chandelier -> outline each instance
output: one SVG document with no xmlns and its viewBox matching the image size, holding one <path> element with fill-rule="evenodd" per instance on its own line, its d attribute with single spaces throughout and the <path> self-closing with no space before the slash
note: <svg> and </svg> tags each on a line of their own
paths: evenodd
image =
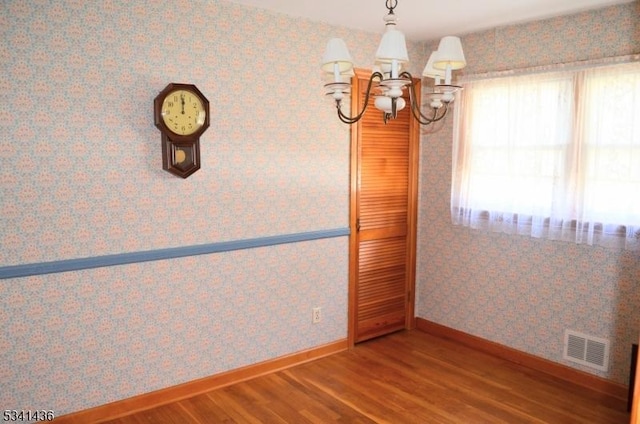
<svg viewBox="0 0 640 424">
<path fill-rule="evenodd" d="M 462 69 L 467 64 L 459 37 L 447 36 L 441 39 L 437 51 L 432 52 L 423 72 L 422 76 L 434 79 L 433 91 L 426 94 L 430 111 L 426 116 L 420 109 L 420 99 L 417 99 L 412 75 L 402 69 L 409 61 L 404 34 L 398 30 L 394 10 L 397 6 L 397 0 L 385 0 L 388 13 L 384 18 L 386 29 L 376 53 L 374 70 L 369 79 L 363 108 L 356 116 L 351 117 L 342 112 L 341 105 L 345 94 L 350 92 L 350 81 L 353 74 L 353 62 L 345 42 L 339 38 L 334 38 L 329 41 L 322 61 L 322 70 L 333 77 L 331 82 L 325 84 L 326 94 L 332 96 L 335 101 L 338 117 L 343 123 L 352 124 L 361 119 L 369 103 L 369 99 L 373 88 L 375 95 L 374 106 L 383 112 L 384 122 L 396 118 L 398 112 L 406 106 L 406 102 L 402 96 L 404 88 L 408 89 L 411 112 L 414 118 L 422 125 L 428 125 L 443 119 L 446 115 L 450 104 L 455 99 L 454 95 L 461 87 L 451 83 L 452 71 Z M 444 84 L 440 83 L 444 77 Z"/>
</svg>

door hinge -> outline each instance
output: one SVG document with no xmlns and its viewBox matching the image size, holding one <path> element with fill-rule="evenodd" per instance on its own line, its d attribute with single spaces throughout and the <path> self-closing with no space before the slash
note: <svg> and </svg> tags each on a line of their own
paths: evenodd
<svg viewBox="0 0 640 424">
<path fill-rule="evenodd" d="M 361 225 L 360 222 L 360 218 L 357 218 L 356 221 L 356 231 L 359 232 L 360 232 Z"/>
</svg>

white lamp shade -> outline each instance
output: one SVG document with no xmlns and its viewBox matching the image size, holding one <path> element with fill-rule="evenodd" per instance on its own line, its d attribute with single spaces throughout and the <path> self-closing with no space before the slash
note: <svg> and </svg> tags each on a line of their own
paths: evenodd
<svg viewBox="0 0 640 424">
<path fill-rule="evenodd" d="M 399 63 L 405 63 L 409 61 L 405 38 L 404 34 L 390 25 L 385 32 L 379 45 L 376 55 L 376 62 L 383 63 L 389 63 L 395 60 Z"/>
<path fill-rule="evenodd" d="M 341 72 L 341 77 L 347 80 L 348 81 L 353 77 L 355 76 L 355 71 L 354 73 L 353 68 L 352 68 L 347 71 L 342 73 Z"/>
<path fill-rule="evenodd" d="M 339 73 L 344 73 L 350 71 L 353 67 L 353 61 L 346 45 L 342 39 L 338 38 L 331 38 L 329 41 L 322 59 L 322 70 L 329 73 L 334 73 L 335 69 L 333 65 L 337 64 L 339 68 Z"/>
<path fill-rule="evenodd" d="M 355 71 L 354 73 L 353 69 L 351 69 L 347 71 L 340 74 L 340 81 L 343 82 L 350 83 L 351 79 L 351 78 L 355 76 Z"/>
<path fill-rule="evenodd" d="M 463 51 L 460 39 L 459 37 L 451 36 L 446 36 L 441 39 L 437 52 L 438 52 L 437 56 L 433 64 L 434 68 L 443 70 L 447 68 L 447 65 L 450 65 L 452 71 L 464 68 L 466 66 L 466 62 Z"/>
<path fill-rule="evenodd" d="M 434 78 L 434 79 L 438 77 L 443 78 L 445 77 L 445 71 L 443 70 L 434 68 L 433 65 L 436 60 L 438 53 L 437 51 L 432 52 L 426 65 L 423 71 L 422 76 L 430 78 Z"/>
</svg>

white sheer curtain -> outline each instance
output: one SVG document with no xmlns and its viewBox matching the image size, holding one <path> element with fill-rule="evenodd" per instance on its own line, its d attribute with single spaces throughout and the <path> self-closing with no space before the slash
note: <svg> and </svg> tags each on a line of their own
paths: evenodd
<svg viewBox="0 0 640 424">
<path fill-rule="evenodd" d="M 479 229 L 640 250 L 640 63 L 634 62 L 579 70 L 551 72 L 477 80 L 465 83 L 456 112 L 453 158 L 451 209 L 453 223 Z"/>
</svg>

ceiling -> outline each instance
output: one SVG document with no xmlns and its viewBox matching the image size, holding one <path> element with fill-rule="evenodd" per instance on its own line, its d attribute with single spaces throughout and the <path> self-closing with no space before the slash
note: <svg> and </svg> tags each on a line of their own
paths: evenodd
<svg viewBox="0 0 640 424">
<path fill-rule="evenodd" d="M 629 3 L 634 0 L 449 0 L 445 2 L 441 0 L 399 0 L 395 12 L 398 19 L 398 26 L 408 40 L 421 41 L 438 39 L 446 35 L 458 35 L 519 22 L 528 21 L 569 14 L 616 4 Z M 335 25 L 377 33 L 382 33 L 384 26 L 383 17 L 387 12 L 384 0 L 228 0 L 236 3 Z"/>
</svg>

